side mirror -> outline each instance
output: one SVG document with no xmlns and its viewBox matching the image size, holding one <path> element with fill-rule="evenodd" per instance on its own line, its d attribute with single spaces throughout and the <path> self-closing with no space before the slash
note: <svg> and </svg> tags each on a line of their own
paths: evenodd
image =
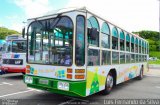
<svg viewBox="0 0 160 105">
<path fill-rule="evenodd" d="M 25 38 L 25 28 L 23 28 L 22 31 L 22 37 Z"/>
<path fill-rule="evenodd" d="M 88 28 L 87 32 L 88 30 L 88 37 L 89 35 L 92 40 L 96 40 L 96 36 L 97 37 L 99 33 L 97 29 L 98 28 Z"/>
</svg>

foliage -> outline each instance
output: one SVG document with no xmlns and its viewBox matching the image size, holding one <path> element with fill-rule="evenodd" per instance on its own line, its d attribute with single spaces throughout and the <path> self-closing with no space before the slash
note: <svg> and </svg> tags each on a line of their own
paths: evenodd
<svg viewBox="0 0 160 105">
<path fill-rule="evenodd" d="M 140 35 L 142 38 L 149 39 L 154 41 L 158 41 L 159 39 L 159 32 L 154 31 L 150 31 L 146 30 L 146 32 L 144 29 L 143 31 L 135 32 L 132 33 Z"/>
<path fill-rule="evenodd" d="M 154 61 L 149 61 L 149 64 L 160 64 L 160 60 L 156 60 Z"/>
<path fill-rule="evenodd" d="M 149 43 L 149 45 L 155 45 L 156 41 L 150 39 L 146 39 Z"/>
<path fill-rule="evenodd" d="M 137 34 L 148 41 L 149 43 L 149 52 L 150 50 L 149 56 L 152 57 L 156 57 L 160 59 L 160 37 L 159 32 L 154 31 L 150 31 L 146 30 L 148 31 L 142 30 L 144 31 L 134 32 L 132 33 Z"/>
<path fill-rule="evenodd" d="M 155 45 L 149 45 L 149 51 L 157 51 L 157 46 Z"/>
<path fill-rule="evenodd" d="M 150 51 L 149 53 L 150 57 L 155 57 L 160 58 L 160 51 Z"/>
<path fill-rule="evenodd" d="M 0 39 L 5 39 L 6 36 L 14 34 L 18 34 L 20 33 L 14 30 L 11 30 L 7 28 L 3 27 L 0 27 Z"/>
</svg>

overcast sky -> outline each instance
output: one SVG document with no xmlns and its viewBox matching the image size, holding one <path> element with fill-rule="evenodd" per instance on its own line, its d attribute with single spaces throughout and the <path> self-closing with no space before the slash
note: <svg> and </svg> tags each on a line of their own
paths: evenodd
<svg viewBox="0 0 160 105">
<path fill-rule="evenodd" d="M 29 18 L 39 16 L 45 14 L 46 12 L 62 8 L 71 7 L 80 7 L 85 6 L 97 14 L 109 21 L 130 32 L 135 31 L 145 30 L 149 30 L 158 31 L 159 29 L 159 4 L 158 0 L 1 0 L 0 7 L 0 26 L 2 26 L 19 31 L 21 31 L 23 24 L 22 22 L 27 20 Z"/>
</svg>

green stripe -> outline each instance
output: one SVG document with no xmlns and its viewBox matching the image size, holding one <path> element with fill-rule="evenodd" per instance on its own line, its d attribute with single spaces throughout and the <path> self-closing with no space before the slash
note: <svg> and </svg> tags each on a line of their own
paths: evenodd
<svg viewBox="0 0 160 105">
<path fill-rule="evenodd" d="M 44 77 L 32 76 L 31 76 L 33 79 L 33 84 L 27 84 L 28 87 L 30 87 L 38 89 L 45 90 L 55 93 L 67 95 L 72 96 L 76 96 L 85 97 L 86 95 L 86 81 L 75 81 L 61 80 L 49 78 Z M 61 90 L 60 91 L 57 87 L 58 81 L 64 82 L 68 82 L 70 87 L 69 86 L 69 91 Z M 44 85 L 43 83 L 43 85 L 39 83 L 40 78 L 41 79 L 44 79 L 49 81 L 48 85 Z M 24 77 L 27 76 L 26 74 Z"/>
</svg>

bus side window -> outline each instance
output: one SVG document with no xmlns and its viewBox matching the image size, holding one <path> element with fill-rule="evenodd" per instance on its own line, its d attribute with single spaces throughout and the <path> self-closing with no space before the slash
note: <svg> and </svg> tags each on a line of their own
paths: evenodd
<svg viewBox="0 0 160 105">
<path fill-rule="evenodd" d="M 100 60 L 99 56 L 100 58 L 99 54 L 99 50 L 93 49 L 89 49 L 88 52 L 88 66 L 95 66 L 100 64 L 100 61 L 99 58 Z"/>
<path fill-rule="evenodd" d="M 99 24 L 97 19 L 93 16 L 92 16 L 88 19 L 87 23 L 87 27 L 88 31 L 87 29 L 88 37 L 88 42 L 90 46 L 100 47 L 99 46 Z"/>
<path fill-rule="evenodd" d="M 76 51 L 75 56 L 75 62 L 77 66 L 83 66 L 85 62 L 85 39 L 84 41 L 85 37 L 85 20 L 84 16 L 78 15 L 76 19 L 76 24 L 77 22 L 76 27 L 76 46 L 75 53 Z"/>
<path fill-rule="evenodd" d="M 112 32 L 112 49 L 117 50 L 118 50 L 118 37 L 119 37 L 117 28 L 115 27 L 113 27 Z"/>
</svg>

